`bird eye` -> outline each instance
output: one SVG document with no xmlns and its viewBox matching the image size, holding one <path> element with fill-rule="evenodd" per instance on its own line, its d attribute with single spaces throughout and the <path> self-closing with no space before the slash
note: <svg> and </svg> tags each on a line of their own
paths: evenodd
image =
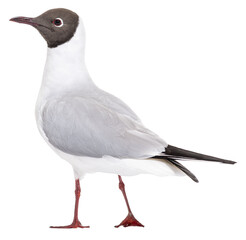
<svg viewBox="0 0 246 240">
<path fill-rule="evenodd" d="M 63 25 L 63 20 L 61 18 L 58 18 L 54 19 L 52 23 L 57 27 L 62 27 Z"/>
</svg>

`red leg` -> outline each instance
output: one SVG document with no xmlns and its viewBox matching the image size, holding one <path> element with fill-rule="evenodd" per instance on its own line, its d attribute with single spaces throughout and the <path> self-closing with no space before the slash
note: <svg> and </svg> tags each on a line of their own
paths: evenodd
<svg viewBox="0 0 246 240">
<path fill-rule="evenodd" d="M 136 219 L 132 213 L 132 211 L 131 211 L 129 203 L 126 195 L 124 181 L 123 183 L 122 179 L 120 175 L 118 175 L 119 181 L 119 189 L 121 190 L 125 200 L 128 210 L 128 214 L 126 218 L 118 225 L 114 226 L 117 228 L 121 226 L 127 227 L 130 226 L 135 226 L 144 227 L 144 225 L 143 225 L 137 220 Z"/>
<path fill-rule="evenodd" d="M 76 189 L 75 190 L 75 198 L 76 196 L 75 204 L 74 217 L 73 221 L 71 225 L 63 226 L 52 226 L 49 228 L 89 228 L 89 226 L 85 226 L 81 225 L 81 224 L 78 218 L 78 210 L 80 194 L 81 191 L 79 179 L 76 179 L 75 182 Z"/>
</svg>

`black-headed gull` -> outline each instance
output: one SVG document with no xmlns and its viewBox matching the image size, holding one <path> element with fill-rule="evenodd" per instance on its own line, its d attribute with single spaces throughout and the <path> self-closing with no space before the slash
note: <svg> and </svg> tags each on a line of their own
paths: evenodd
<svg viewBox="0 0 246 240">
<path fill-rule="evenodd" d="M 47 58 L 41 87 L 36 105 L 36 118 L 39 131 L 50 147 L 60 156 L 72 165 L 74 172 L 76 187 L 75 193 L 76 197 L 74 219 L 71 225 L 54 228 L 81 228 L 88 227 L 81 224 L 78 218 L 78 208 L 80 193 L 80 184 L 79 179 L 87 173 L 102 172 L 117 174 L 119 179 L 119 187 L 123 194 L 128 208 L 128 216 L 117 226 L 143 226 L 133 215 L 129 205 L 121 175 L 126 176 L 147 173 L 163 176 L 172 175 L 188 175 L 193 181 L 198 182 L 198 178 L 176 160 L 189 159 L 211 161 L 234 164 L 235 162 L 200 154 L 182 149 L 169 145 L 157 135 L 145 127 L 137 116 L 126 104 L 116 97 L 98 88 L 91 79 L 87 70 L 84 59 L 85 37 L 84 29 L 81 19 L 77 14 L 69 10 L 60 8 L 50 10 L 35 18 L 19 17 L 9 19 L 12 21 L 31 25 L 39 31 L 48 44 Z"/>
</svg>

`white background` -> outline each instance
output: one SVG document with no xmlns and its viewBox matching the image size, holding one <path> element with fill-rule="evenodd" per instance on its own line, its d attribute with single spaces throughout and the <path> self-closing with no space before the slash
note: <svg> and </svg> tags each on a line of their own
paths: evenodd
<svg viewBox="0 0 246 240">
<path fill-rule="evenodd" d="M 171 240 L 176 239 L 195 240 L 212 239 L 246 239 L 245 228 L 246 203 L 245 190 L 246 178 L 245 174 L 246 122 L 245 106 L 246 102 L 245 86 L 246 74 L 246 6 L 245 1 L 208 0 L 204 1 L 119 0 L 41 1 L 15 0 L 2 2 L 0 18 L 1 26 L 0 47 L 1 68 L 0 111 L 1 115 L 0 134 L 1 143 L 0 176 L 0 239 L 14 239 L 159 239 Z M 131 206 L 136 217 L 144 224 L 146 228 L 114 228 L 127 214 L 124 200 L 118 188 L 117 176 L 99 173 L 86 176 L 81 182 L 82 191 L 79 213 L 81 221 L 84 225 L 91 225 L 90 229 L 59 230 L 49 229 L 49 225 L 61 225 L 70 224 L 73 216 L 74 200 L 74 182 L 72 168 L 48 147 L 37 131 L 34 115 L 34 107 L 40 84 L 46 55 L 46 43 L 34 28 L 7 21 L 12 17 L 21 16 L 34 17 L 51 8 L 64 7 L 76 12 L 83 18 L 87 35 L 86 58 L 89 71 L 97 85 L 121 98 L 133 108 L 147 127 L 156 132 L 170 144 L 195 151 L 238 161 L 235 166 L 203 162 L 187 162 L 183 163 L 201 180 L 199 184 L 194 183 L 187 177 L 171 177 L 163 178 L 147 175 L 123 178 Z"/>
</svg>

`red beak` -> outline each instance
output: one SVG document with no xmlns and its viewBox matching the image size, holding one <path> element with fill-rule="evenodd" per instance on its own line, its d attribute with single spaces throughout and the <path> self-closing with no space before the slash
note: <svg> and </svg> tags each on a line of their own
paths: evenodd
<svg viewBox="0 0 246 240">
<path fill-rule="evenodd" d="M 21 23 L 28 24 L 28 25 L 37 26 L 38 24 L 34 22 L 34 19 L 33 18 L 23 17 L 13 17 L 15 18 L 11 18 L 10 21 Z"/>
</svg>

